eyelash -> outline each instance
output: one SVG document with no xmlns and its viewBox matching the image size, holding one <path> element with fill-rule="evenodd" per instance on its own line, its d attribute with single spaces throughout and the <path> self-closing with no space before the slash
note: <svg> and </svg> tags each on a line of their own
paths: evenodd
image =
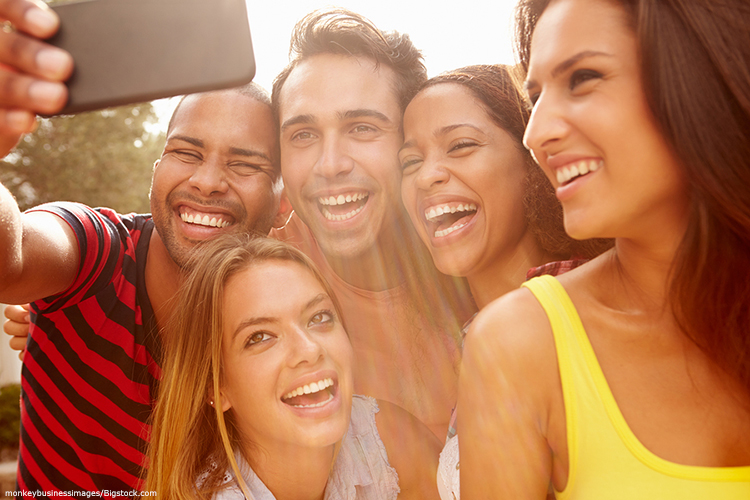
<svg viewBox="0 0 750 500">
<path fill-rule="evenodd" d="M 317 312 L 311 317 L 310 324 L 317 324 L 315 325 L 321 324 L 332 323 L 335 319 L 335 315 L 332 311 L 328 310 L 323 310 Z M 329 318 L 324 321 L 313 322 L 313 319 L 317 317 L 323 315 L 327 315 Z"/>
<path fill-rule="evenodd" d="M 476 142 L 467 140 L 463 140 L 453 145 L 449 150 L 449 152 L 452 152 L 461 149 L 469 147 L 477 146 L 478 144 Z"/>
<path fill-rule="evenodd" d="M 602 77 L 602 74 L 597 71 L 588 69 L 582 69 L 573 72 L 570 76 L 569 85 L 570 90 L 573 90 L 579 85 L 593 79 L 597 79 Z"/>
<path fill-rule="evenodd" d="M 268 332 L 260 330 L 262 331 L 257 331 L 252 333 L 246 340 L 245 347 L 249 347 L 266 341 L 268 340 L 264 338 L 253 342 L 253 338 L 259 335 L 267 336 L 272 337 L 272 335 Z"/>
</svg>

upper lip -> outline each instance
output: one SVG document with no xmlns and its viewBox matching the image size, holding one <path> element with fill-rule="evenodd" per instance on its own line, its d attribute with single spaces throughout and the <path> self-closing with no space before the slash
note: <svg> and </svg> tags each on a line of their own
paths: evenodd
<svg viewBox="0 0 750 500">
<path fill-rule="evenodd" d="M 318 382 L 327 378 L 331 378 L 334 383 L 334 387 L 338 385 L 338 375 L 336 371 L 332 369 L 323 369 L 299 377 L 289 384 L 280 396 L 280 400 L 287 394 L 302 386 L 307 385 L 313 382 Z"/>
<path fill-rule="evenodd" d="M 229 219 L 234 220 L 233 214 L 227 210 L 223 208 L 211 205 L 212 206 L 206 206 L 198 205 L 188 202 L 177 202 L 177 211 L 180 212 L 184 208 L 191 211 L 204 213 L 205 214 L 212 214 L 224 216 Z"/>
<path fill-rule="evenodd" d="M 340 195 L 344 195 L 354 193 L 365 193 L 370 194 L 370 190 L 364 188 L 358 187 L 351 187 L 347 188 L 340 188 L 328 190 L 318 190 L 311 195 L 315 200 L 321 198 L 336 197 Z"/>
</svg>

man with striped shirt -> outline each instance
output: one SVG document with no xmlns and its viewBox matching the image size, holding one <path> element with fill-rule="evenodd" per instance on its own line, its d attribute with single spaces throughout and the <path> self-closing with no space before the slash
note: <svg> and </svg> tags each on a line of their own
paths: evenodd
<svg viewBox="0 0 750 500">
<path fill-rule="evenodd" d="M 22 374 L 22 418 L 18 488 L 37 496 L 49 496 L 51 491 L 99 491 L 105 495 L 128 494 L 140 488 L 144 454 L 150 431 L 148 421 L 159 376 L 160 339 L 157 325 L 164 322 L 169 311 L 168 302 L 179 285 L 180 269 L 190 252 L 200 242 L 228 232 L 250 231 L 265 234 L 283 217 L 279 215 L 280 193 L 277 140 L 269 99 L 263 91 L 251 85 L 243 88 L 188 96 L 180 103 L 171 121 L 164 150 L 154 166 L 151 194 L 152 215 L 121 215 L 109 209 L 94 209 L 75 203 L 46 204 L 21 214 L 11 194 L 0 184 L 0 302 L 15 304 L 31 301 L 32 323 Z M 2 34 L 3 44 L 16 44 L 14 53 L 0 52 L 0 60 L 19 69 L 19 74 L 0 69 L 0 102 L 9 109 L 0 109 L 0 154 L 6 155 L 21 134 L 32 127 L 33 112 L 54 113 L 64 103 L 64 86 L 59 83 L 70 71 L 71 58 L 20 33 L 43 36 L 54 30 L 57 21 L 48 11 L 23 0 L 11 0 L 0 15 L 15 24 L 18 32 Z"/>
</svg>

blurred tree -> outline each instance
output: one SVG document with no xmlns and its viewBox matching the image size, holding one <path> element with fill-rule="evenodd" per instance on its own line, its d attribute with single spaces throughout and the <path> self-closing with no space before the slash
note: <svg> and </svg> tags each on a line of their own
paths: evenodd
<svg viewBox="0 0 750 500">
<path fill-rule="evenodd" d="M 20 207 L 24 209 L 44 202 L 61 200 L 78 201 L 94 207 L 107 206 L 122 212 L 149 212 L 148 193 L 153 162 L 159 157 L 164 140 L 163 134 L 156 132 L 157 118 L 150 102 L 75 115 L 41 119 L 37 130 L 23 138 L 15 149 L 0 163 L 0 180 L 16 197 Z"/>
</svg>

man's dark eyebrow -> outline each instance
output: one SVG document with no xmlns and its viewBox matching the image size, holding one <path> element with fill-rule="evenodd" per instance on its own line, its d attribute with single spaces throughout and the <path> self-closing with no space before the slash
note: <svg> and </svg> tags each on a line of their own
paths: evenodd
<svg viewBox="0 0 750 500">
<path fill-rule="evenodd" d="M 281 132 L 292 126 L 299 124 L 311 124 L 315 122 L 315 119 L 313 115 L 298 115 L 285 121 L 281 126 Z"/>
<path fill-rule="evenodd" d="M 370 109 L 354 109 L 356 110 L 351 110 L 341 113 L 343 112 L 338 113 L 339 119 L 365 118 L 368 117 L 377 119 L 386 123 L 391 124 L 392 122 L 386 115 L 376 110 Z"/>
<path fill-rule="evenodd" d="M 178 134 L 174 134 L 167 139 L 167 142 L 174 140 L 180 140 L 201 148 L 205 147 L 204 143 L 199 139 L 183 135 Z"/>
<path fill-rule="evenodd" d="M 264 153 L 259 151 L 253 150 L 234 147 L 230 147 L 228 152 L 232 155 L 235 155 L 247 157 L 258 157 L 263 159 L 269 162 L 273 161 Z"/>
<path fill-rule="evenodd" d="M 553 78 L 562 73 L 581 60 L 587 58 L 600 56 L 611 57 L 612 55 L 604 52 L 588 50 L 580 52 L 560 63 L 551 71 L 551 75 Z M 537 82 L 533 80 L 528 80 L 523 83 L 524 91 L 537 86 Z"/>
</svg>

